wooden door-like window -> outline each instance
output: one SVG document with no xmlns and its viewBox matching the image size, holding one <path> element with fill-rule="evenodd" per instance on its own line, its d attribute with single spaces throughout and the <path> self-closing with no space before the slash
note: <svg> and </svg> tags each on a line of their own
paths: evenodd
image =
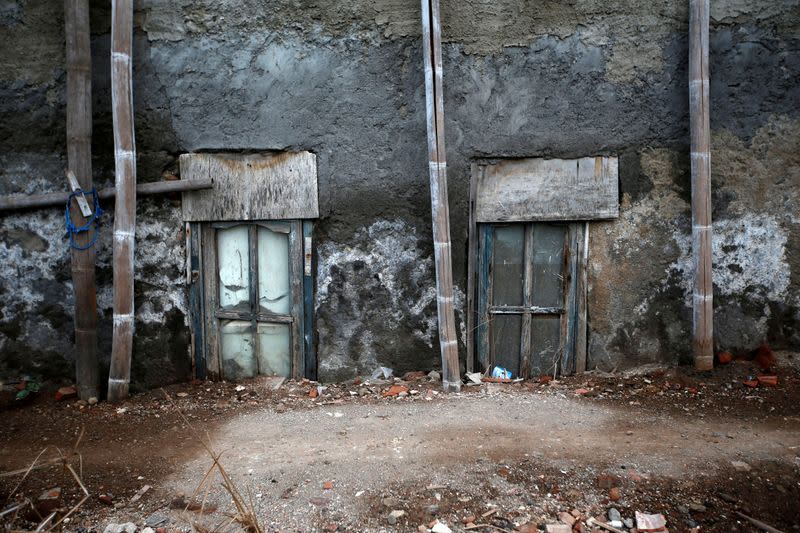
<svg viewBox="0 0 800 533">
<path fill-rule="evenodd" d="M 576 225 L 565 223 L 512 223 L 508 224 L 483 224 L 479 226 L 479 274 L 477 339 L 478 357 L 487 366 L 499 365 L 511 371 L 514 376 L 528 377 L 533 375 L 571 372 L 570 365 L 574 364 L 575 296 L 577 236 Z"/>
<path fill-rule="evenodd" d="M 237 379 L 263 375 L 289 376 L 302 374 L 303 318 L 303 244 L 301 223 L 297 221 L 282 222 L 229 222 L 205 224 L 203 228 L 203 254 L 205 289 L 206 342 L 211 356 L 209 363 L 223 379 Z"/>
</svg>

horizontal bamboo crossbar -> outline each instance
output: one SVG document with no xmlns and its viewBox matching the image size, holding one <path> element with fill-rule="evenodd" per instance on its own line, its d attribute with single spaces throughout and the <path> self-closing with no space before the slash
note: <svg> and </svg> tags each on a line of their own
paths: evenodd
<svg viewBox="0 0 800 533">
<path fill-rule="evenodd" d="M 70 192 L 55 192 L 30 195 L 15 195 L 0 197 L 0 211 L 26 209 L 57 206 L 63 206 L 69 197 Z M 214 179 L 208 178 L 201 179 L 164 181 L 137 184 L 136 191 L 137 195 L 150 195 L 206 189 L 212 188 Z M 113 187 L 98 190 L 99 199 L 109 199 L 115 197 L 117 190 Z"/>
</svg>

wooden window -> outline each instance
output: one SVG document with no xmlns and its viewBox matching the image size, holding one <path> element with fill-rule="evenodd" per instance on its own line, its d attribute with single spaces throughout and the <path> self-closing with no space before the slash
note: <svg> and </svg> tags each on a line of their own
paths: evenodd
<svg viewBox="0 0 800 533">
<path fill-rule="evenodd" d="M 310 265 L 304 265 L 304 261 L 310 260 L 310 224 L 299 221 L 248 221 L 235 222 L 193 223 L 190 229 L 192 236 L 192 280 L 197 289 L 191 299 L 193 315 L 195 348 L 197 367 L 207 369 L 212 376 L 225 379 L 238 379 L 262 375 L 302 377 L 313 372 L 307 372 L 306 354 L 311 348 L 306 328 L 310 328 L 310 313 L 305 309 L 310 303 Z"/>
<path fill-rule="evenodd" d="M 618 159 L 612 155 L 571 159 L 500 159 L 477 161 L 472 164 L 469 194 L 469 236 L 467 306 L 467 370 L 472 371 L 477 363 L 485 368 L 498 363 L 518 375 L 528 376 L 540 373 L 569 373 L 585 371 L 587 345 L 586 310 L 588 235 L 588 221 L 609 219 L 618 217 Z"/>
<path fill-rule="evenodd" d="M 477 348 L 479 361 L 486 367 L 498 365 L 510 370 L 514 376 L 530 377 L 542 374 L 571 373 L 575 367 L 577 270 L 578 243 L 583 231 L 583 224 L 557 223 L 516 223 L 512 224 L 479 224 L 479 266 Z"/>
</svg>

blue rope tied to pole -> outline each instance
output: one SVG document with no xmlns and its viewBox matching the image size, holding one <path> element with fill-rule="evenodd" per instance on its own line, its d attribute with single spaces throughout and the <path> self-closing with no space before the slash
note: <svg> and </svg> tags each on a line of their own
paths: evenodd
<svg viewBox="0 0 800 533">
<path fill-rule="evenodd" d="M 89 231 L 94 223 L 97 227 L 98 219 L 104 213 L 99 203 L 99 198 L 96 189 L 92 187 L 92 190 L 86 193 L 79 189 L 70 194 L 66 203 L 65 212 L 65 219 L 67 234 L 69 238 L 71 248 L 79 250 L 85 250 L 90 248 L 95 245 L 100 227 L 96 228 L 91 240 L 88 244 L 84 246 L 78 245 L 75 241 L 74 236 L 79 233 Z M 93 212 L 87 223 L 81 226 L 75 226 L 72 221 L 70 214 L 70 206 L 73 198 L 82 194 L 93 197 Z"/>
</svg>

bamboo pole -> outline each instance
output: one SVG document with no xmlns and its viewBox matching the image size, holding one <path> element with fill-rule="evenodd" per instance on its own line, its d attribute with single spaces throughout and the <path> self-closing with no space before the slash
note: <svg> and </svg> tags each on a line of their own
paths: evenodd
<svg viewBox="0 0 800 533">
<path fill-rule="evenodd" d="M 70 192 L 55 192 L 30 195 L 13 195 L 0 197 L 0 211 L 59 206 L 63 206 L 69 196 Z M 136 185 L 136 196 L 140 196 L 208 189 L 213 187 L 213 178 L 199 178 L 191 180 L 162 181 L 146 183 L 140 183 Z M 103 188 L 97 192 L 99 198 L 105 200 L 116 197 L 116 191 L 115 187 Z"/>
<path fill-rule="evenodd" d="M 118 401 L 128 396 L 134 327 L 134 248 L 136 185 L 136 163 L 132 87 L 132 57 L 133 11 L 132 0 L 112 0 L 111 48 L 111 82 L 116 181 L 116 193 L 113 248 L 113 327 L 111 360 L 108 387 L 108 401 Z"/>
<path fill-rule="evenodd" d="M 709 53 L 709 0 L 690 0 L 689 59 L 689 90 L 691 146 L 692 234 L 694 271 L 693 294 L 693 351 L 694 367 L 698 370 L 709 370 L 713 368 L 713 292 L 712 269 L 712 230 L 710 180 L 710 122 L 708 57 Z"/>
<path fill-rule="evenodd" d="M 64 0 L 65 16 L 66 58 L 67 85 L 66 89 L 67 151 L 68 171 L 74 173 L 80 187 L 84 190 L 92 190 L 91 134 L 92 130 L 90 29 L 88 0 Z M 74 310 L 76 381 L 79 398 L 85 400 L 98 396 L 97 319 L 95 272 L 95 247 L 89 245 L 94 239 L 95 228 L 91 227 L 88 231 L 74 235 L 75 244 L 86 249 L 71 248 L 71 266 L 74 294 Z M 84 220 L 78 204 L 74 201 L 70 207 L 70 215 L 74 221 Z M 68 197 L 67 192 L 61 202 L 62 206 Z"/>
<path fill-rule="evenodd" d="M 444 391 L 459 391 L 461 387 L 454 310 L 449 214 L 444 136 L 444 120 L 440 18 L 439 0 L 421 0 L 422 10 L 422 28 L 425 78 L 427 131 L 435 264 L 436 270 L 437 305 L 443 384 Z"/>
</svg>

